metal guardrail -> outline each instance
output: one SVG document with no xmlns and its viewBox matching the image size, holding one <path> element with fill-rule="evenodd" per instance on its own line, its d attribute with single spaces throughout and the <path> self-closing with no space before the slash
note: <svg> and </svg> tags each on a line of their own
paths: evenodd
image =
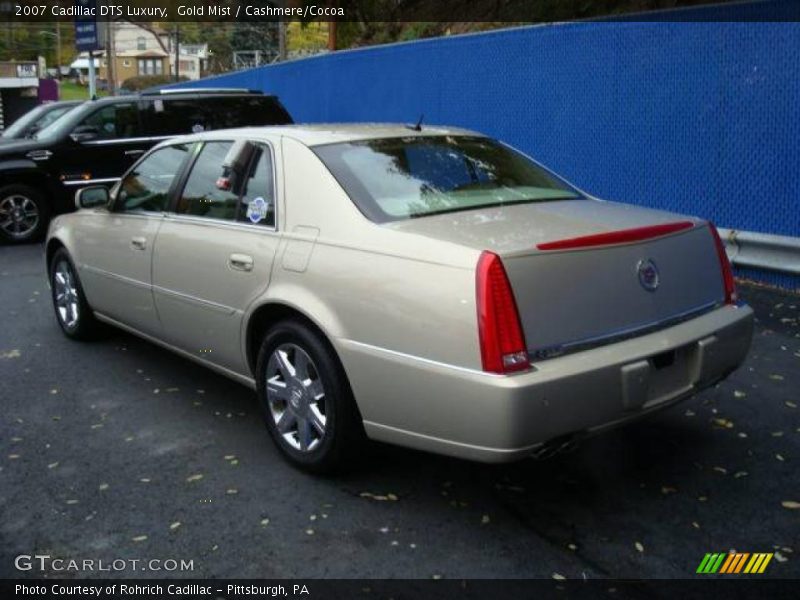
<svg viewBox="0 0 800 600">
<path fill-rule="evenodd" d="M 719 233 L 725 244 L 728 257 L 735 266 L 777 271 L 796 275 L 800 275 L 800 238 L 720 228 Z"/>
</svg>

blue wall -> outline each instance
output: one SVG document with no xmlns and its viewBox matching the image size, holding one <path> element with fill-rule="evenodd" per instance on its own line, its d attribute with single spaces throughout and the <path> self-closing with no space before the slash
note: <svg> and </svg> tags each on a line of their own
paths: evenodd
<svg viewBox="0 0 800 600">
<path fill-rule="evenodd" d="M 427 124 L 451 124 L 479 130 L 502 139 L 526 151 L 580 187 L 597 196 L 706 217 L 725 227 L 800 237 L 800 23 L 762 22 L 630 22 L 595 21 L 521 28 L 348 51 L 239 72 L 183 85 L 253 87 L 278 94 L 297 121 L 416 121 L 423 112 Z M 781 284 L 788 278 L 764 276 Z M 772 7 L 785 7 L 788 2 L 773 2 Z"/>
</svg>

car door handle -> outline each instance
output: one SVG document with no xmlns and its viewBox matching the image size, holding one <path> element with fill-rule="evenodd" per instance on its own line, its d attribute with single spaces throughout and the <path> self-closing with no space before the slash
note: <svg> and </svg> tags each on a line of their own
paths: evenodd
<svg viewBox="0 0 800 600">
<path fill-rule="evenodd" d="M 145 250 L 147 245 L 147 241 L 145 237 L 133 237 L 131 240 L 131 248 L 138 250 Z"/>
<path fill-rule="evenodd" d="M 125 156 L 136 156 L 140 155 L 144 153 L 144 149 L 134 149 L 130 150 L 126 150 L 124 153 Z"/>
<path fill-rule="evenodd" d="M 231 268 L 236 270 L 247 271 L 252 271 L 254 262 L 252 257 L 247 255 L 234 253 L 229 256 L 228 262 Z"/>
</svg>

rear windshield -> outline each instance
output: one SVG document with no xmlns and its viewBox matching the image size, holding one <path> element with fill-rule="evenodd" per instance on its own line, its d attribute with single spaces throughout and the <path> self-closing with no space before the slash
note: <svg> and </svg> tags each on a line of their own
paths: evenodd
<svg viewBox="0 0 800 600">
<path fill-rule="evenodd" d="M 414 136 L 322 145 L 312 148 L 363 213 L 374 222 L 384 222 L 494 206 L 581 198 L 580 193 L 523 155 L 489 138 L 472 136 Z"/>
</svg>

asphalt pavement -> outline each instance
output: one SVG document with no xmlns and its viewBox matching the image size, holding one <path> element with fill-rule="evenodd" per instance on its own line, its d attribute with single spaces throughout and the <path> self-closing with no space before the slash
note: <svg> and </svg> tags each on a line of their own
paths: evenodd
<svg viewBox="0 0 800 600">
<path fill-rule="evenodd" d="M 94 343 L 71 342 L 62 335 L 53 316 L 40 245 L 0 248 L 0 577 L 60 575 L 51 571 L 17 571 L 16 556 L 37 554 L 70 559 L 193 561 L 193 571 L 143 571 L 139 566 L 114 572 L 60 572 L 66 577 L 467 578 L 692 577 L 706 552 L 775 552 L 763 577 L 800 578 L 800 297 L 742 285 L 741 294 L 756 310 L 758 327 L 747 363 L 726 381 L 681 404 L 639 422 L 588 440 L 571 453 L 540 461 L 529 460 L 504 466 L 487 466 L 377 444 L 369 445 L 366 460 L 348 475 L 330 479 L 306 475 L 285 464 L 267 436 L 253 392 L 151 344 L 121 332 Z"/>
</svg>

